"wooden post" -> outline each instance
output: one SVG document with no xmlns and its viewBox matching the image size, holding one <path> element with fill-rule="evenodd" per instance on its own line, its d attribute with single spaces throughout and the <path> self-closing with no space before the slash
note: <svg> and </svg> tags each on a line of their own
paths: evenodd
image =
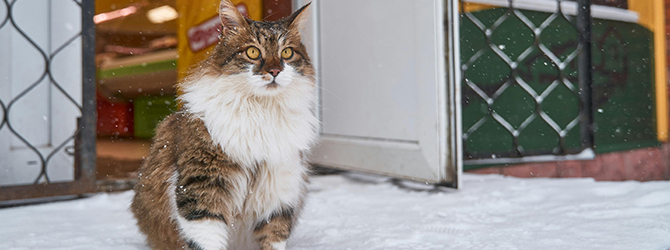
<svg viewBox="0 0 670 250">
<path fill-rule="evenodd" d="M 654 0 L 653 5 L 653 24 L 656 71 L 655 69 L 656 87 L 655 92 L 656 100 L 657 134 L 659 142 L 668 142 L 668 133 L 669 127 L 668 120 L 668 98 L 667 87 L 668 81 L 667 77 L 666 52 L 666 37 L 665 8 L 663 0 Z"/>
</svg>

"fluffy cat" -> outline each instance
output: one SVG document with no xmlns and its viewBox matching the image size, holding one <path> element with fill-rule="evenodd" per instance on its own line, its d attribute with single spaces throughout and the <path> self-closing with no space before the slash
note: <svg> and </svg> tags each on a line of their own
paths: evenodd
<svg viewBox="0 0 670 250">
<path fill-rule="evenodd" d="M 179 97 L 184 107 L 180 111 L 168 117 L 158 126 L 150 154 L 140 169 L 140 176 L 131 208 L 140 229 L 147 237 L 147 243 L 155 249 L 186 249 L 209 250 L 238 249 L 284 249 L 303 205 L 306 189 L 308 167 L 305 156 L 317 139 L 318 121 L 313 112 L 315 101 L 315 73 L 301 39 L 300 31 L 307 19 L 308 4 L 286 18 L 276 22 L 257 22 L 244 18 L 229 0 L 221 0 L 219 14 L 223 27 L 221 39 L 209 58 L 199 65 L 179 86 L 183 93 Z"/>
</svg>

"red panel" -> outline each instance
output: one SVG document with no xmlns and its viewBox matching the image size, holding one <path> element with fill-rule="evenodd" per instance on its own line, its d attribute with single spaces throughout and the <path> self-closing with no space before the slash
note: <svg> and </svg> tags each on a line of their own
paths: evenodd
<svg viewBox="0 0 670 250">
<path fill-rule="evenodd" d="M 133 136 L 133 129 L 134 126 L 133 121 L 134 112 L 133 111 L 133 106 L 131 102 L 116 101 L 112 101 L 98 94 L 97 97 L 97 134 L 100 136 Z"/>
</svg>

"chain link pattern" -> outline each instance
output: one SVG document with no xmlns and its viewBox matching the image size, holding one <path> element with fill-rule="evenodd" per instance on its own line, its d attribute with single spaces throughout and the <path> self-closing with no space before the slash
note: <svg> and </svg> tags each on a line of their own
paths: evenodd
<svg viewBox="0 0 670 250">
<path fill-rule="evenodd" d="M 534 154 L 547 154 L 560 155 L 567 154 L 566 137 L 573 128 L 585 125 L 580 111 L 572 112 L 577 114 L 572 120 L 561 126 L 543 107 L 543 103 L 552 92 L 562 85 L 570 91 L 579 102 L 579 110 L 584 109 L 578 84 L 572 82 L 576 80 L 568 72 L 568 66 L 572 63 L 576 63 L 576 59 L 582 49 L 581 45 L 575 44 L 566 55 L 558 56 L 543 43 L 541 34 L 553 23 L 559 21 L 567 21 L 578 32 L 574 18 L 565 14 L 562 9 L 560 0 L 556 1 L 557 11 L 550 15 L 538 26 L 534 23 L 521 11 L 514 6 L 513 0 L 508 0 L 509 4 L 505 13 L 489 25 L 465 9 L 466 3 L 461 0 L 461 20 L 472 22 L 486 39 L 485 47 L 475 48 L 476 52 L 471 57 L 462 59 L 461 73 L 462 77 L 462 88 L 467 91 L 471 91 L 484 101 L 488 109 L 488 114 L 476 121 L 473 125 L 464 127 L 463 139 L 465 159 L 477 159 L 503 157 L 522 157 Z M 503 127 L 510 136 L 513 150 L 505 154 L 485 152 L 468 152 L 468 139 L 486 123 L 492 121 Z M 493 52 L 509 70 L 510 74 L 503 78 L 504 83 L 493 92 L 484 90 L 482 85 L 469 77 L 468 72 L 473 71 L 476 62 L 489 52 Z M 530 96 L 535 106 L 530 114 L 518 125 L 514 125 L 497 110 L 495 104 L 503 94 L 513 86 L 518 86 Z M 558 69 L 555 76 L 544 90 L 536 90 L 520 76 L 520 64 L 538 52 L 547 58 Z M 504 45 L 495 43 L 493 37 L 505 21 L 516 21 L 532 32 L 531 44 L 516 57 L 503 51 Z M 558 143 L 550 152 L 546 152 L 527 150 L 519 143 L 519 139 L 529 125 L 538 119 L 547 124 L 559 138 Z M 518 104 L 528 106 L 523 101 Z M 524 43 L 519 40 L 518 44 Z"/>
</svg>

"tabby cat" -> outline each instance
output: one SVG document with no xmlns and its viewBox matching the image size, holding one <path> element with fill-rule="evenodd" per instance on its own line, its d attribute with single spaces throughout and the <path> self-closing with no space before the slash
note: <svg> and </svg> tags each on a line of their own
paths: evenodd
<svg viewBox="0 0 670 250">
<path fill-rule="evenodd" d="M 141 230 L 147 237 L 147 243 L 155 249 L 187 249 L 210 250 L 237 249 L 285 249 L 287 241 L 303 205 L 306 189 L 308 167 L 305 157 L 317 138 L 318 121 L 314 114 L 315 100 L 315 72 L 301 39 L 301 31 L 307 20 L 308 4 L 286 18 L 275 22 L 258 22 L 244 18 L 229 0 L 221 0 L 219 14 L 223 27 L 221 39 L 208 58 L 192 70 L 187 78 L 180 83 L 182 109 L 164 120 L 157 128 L 150 154 L 140 169 L 140 175 L 131 209 Z"/>
</svg>

